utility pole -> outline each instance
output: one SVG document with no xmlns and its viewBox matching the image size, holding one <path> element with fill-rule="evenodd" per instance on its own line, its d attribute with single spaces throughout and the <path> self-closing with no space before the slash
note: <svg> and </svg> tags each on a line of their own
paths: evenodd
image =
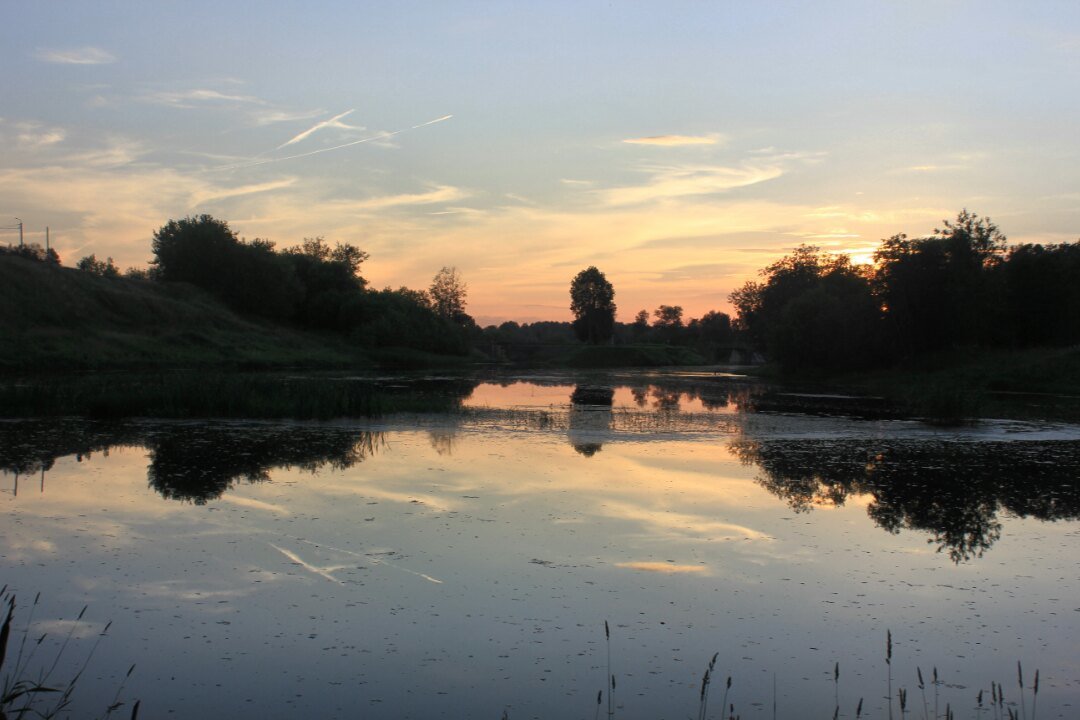
<svg viewBox="0 0 1080 720">
<path fill-rule="evenodd" d="M 49 226 L 47 226 L 46 229 L 46 253 L 48 253 L 49 247 L 50 236 L 49 231 Z"/>
<path fill-rule="evenodd" d="M 19 244 L 21 248 L 23 244 L 23 221 L 18 218 L 14 218 L 18 221 L 19 233 Z"/>
</svg>

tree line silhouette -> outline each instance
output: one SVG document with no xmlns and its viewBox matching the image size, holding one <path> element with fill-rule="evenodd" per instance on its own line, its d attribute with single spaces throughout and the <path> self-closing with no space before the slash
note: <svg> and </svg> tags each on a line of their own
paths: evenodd
<svg viewBox="0 0 1080 720">
<path fill-rule="evenodd" d="M 351 244 L 328 244 L 322 237 L 306 238 L 298 245 L 278 250 L 269 240 L 239 238 L 226 222 L 205 214 L 168 222 L 153 234 L 150 270 L 129 269 L 122 274 L 110 258 L 102 261 L 91 255 L 79 260 L 78 269 L 102 277 L 190 283 L 205 289 L 237 312 L 314 331 L 337 333 L 364 347 L 405 347 L 439 354 L 466 355 L 474 348 L 489 349 L 497 345 L 619 345 L 652 344 L 688 347 L 703 361 L 725 361 L 733 347 L 754 348 L 789 371 L 839 371 L 886 366 L 913 356 L 965 347 L 1001 347 L 1064 346 L 1080 342 L 1080 243 L 1007 245 L 1004 233 L 989 219 L 964 210 L 928 237 L 910 238 L 901 233 L 881 241 L 871 264 L 855 264 L 848 255 L 828 253 L 807 244 L 760 271 L 760 278 L 747 282 L 728 296 L 738 317 L 714 310 L 685 322 L 682 306 L 661 304 L 651 313 L 643 309 L 628 323 L 616 321 L 615 289 L 604 273 L 592 265 L 574 276 L 569 287 L 573 322 L 504 323 L 481 329 L 466 312 L 467 286 L 454 267 L 441 268 L 428 289 L 372 289 L 360 271 L 369 254 Z M 0 251 L 59 266 L 57 253 L 29 245 Z"/>
<path fill-rule="evenodd" d="M 1005 236 L 992 221 L 965 210 L 929 237 L 909 238 L 902 233 L 882 241 L 870 265 L 855 265 L 847 255 L 823 253 L 819 248 L 805 245 L 761 271 L 761 280 L 748 282 L 729 296 L 737 311 L 739 328 L 773 360 L 789 370 L 845 370 L 879 366 L 920 354 L 946 351 L 960 347 L 1029 347 L 1039 345 L 1068 345 L 1080 342 L 1080 242 L 1044 245 L 1030 243 L 1007 246 Z"/>
<path fill-rule="evenodd" d="M 475 324 L 464 311 L 464 286 L 445 282 L 450 268 L 437 275 L 431 292 L 411 290 L 407 288 L 371 290 L 359 270 L 369 254 L 350 244 L 329 245 L 322 237 L 304 239 L 301 244 L 278 251 L 270 240 L 241 240 L 225 222 L 206 215 L 170 221 L 153 235 L 150 279 L 188 282 L 206 289 L 235 310 L 311 330 L 341 332 L 364 346 L 378 347 L 399 346 L 437 353 L 466 354 L 469 347 L 469 329 Z"/>
</svg>

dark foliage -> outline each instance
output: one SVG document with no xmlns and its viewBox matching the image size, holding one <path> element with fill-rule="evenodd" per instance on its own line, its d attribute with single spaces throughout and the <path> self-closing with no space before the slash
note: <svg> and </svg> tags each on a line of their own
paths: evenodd
<svg viewBox="0 0 1080 720">
<path fill-rule="evenodd" d="M 1015 343 L 1022 346 L 1045 345 L 1070 345 L 1080 342 L 1080 241 L 1074 243 L 1053 245 L 1024 244 L 1011 247 L 1004 262 L 996 269 L 1000 285 L 1004 285 L 1004 298 L 1008 311 L 1007 321 Z"/>
<path fill-rule="evenodd" d="M 342 306 L 338 326 L 346 330 L 363 345 L 374 347 L 406 347 L 433 353 L 461 355 L 467 354 L 469 349 L 469 336 L 467 330 L 457 325 L 450 319 L 440 316 L 431 308 L 425 293 L 404 288 L 393 290 L 387 288 L 381 291 L 357 293 L 350 296 Z"/>
<path fill-rule="evenodd" d="M 964 210 L 958 216 L 956 222 L 947 222 L 929 238 L 909 239 L 901 234 L 885 240 L 875 255 L 874 285 L 883 304 L 895 346 L 903 355 L 993 341 L 1001 321 L 990 312 L 999 304 L 994 270 L 1001 261 L 1007 239 L 991 221 Z"/>
<path fill-rule="evenodd" d="M 874 256 L 874 267 L 853 266 L 848 256 L 823 254 L 819 249 L 806 246 L 761 271 L 762 281 L 747 283 L 729 296 L 739 315 L 738 324 L 747 339 L 788 370 L 836 371 L 878 366 L 914 356 L 946 352 L 967 347 L 1030 347 L 1038 345 L 1067 345 L 1080 342 L 1080 243 L 1045 246 L 1026 244 L 1006 250 L 1006 238 L 992 221 L 965 210 L 930 236 L 912 239 L 901 233 L 883 241 Z"/>
<path fill-rule="evenodd" d="M 441 317 L 425 292 L 405 289 L 370 292 L 359 270 L 369 254 L 352 245 L 338 243 L 332 247 L 321 237 L 305 239 L 300 245 L 277 252 L 271 242 L 257 239 L 249 242 L 239 239 L 226 223 L 207 215 L 171 221 L 154 234 L 152 276 L 158 280 L 189 282 L 208 290 L 235 310 L 279 322 L 287 321 L 304 329 L 342 333 L 368 348 L 403 347 L 427 352 L 463 355 L 468 353 L 471 318 L 461 312 Z M 460 285 L 459 309 L 464 307 L 464 286 Z"/>
<path fill-rule="evenodd" d="M 54 248 L 45 249 L 39 243 L 26 243 L 28 244 L 18 245 L 0 246 L 0 254 L 20 257 L 58 267 L 60 264 L 60 258 Z"/>
<path fill-rule="evenodd" d="M 94 254 L 80 258 L 76 265 L 77 269 L 99 277 L 112 278 L 116 278 L 120 277 L 120 271 L 114 263 L 112 258 L 108 257 L 105 261 L 98 260 Z"/>
<path fill-rule="evenodd" d="M 359 274 L 360 266 L 368 257 L 367 253 L 351 245 L 339 243 L 332 249 L 321 236 L 313 239 L 305 238 L 301 245 L 287 249 L 281 254 L 291 265 L 302 289 L 297 306 L 297 318 L 303 326 L 315 329 L 333 329 L 337 324 L 337 319 L 343 305 L 349 297 L 364 289 L 366 282 Z"/>
<path fill-rule="evenodd" d="M 818 248 L 804 245 L 788 256 L 764 269 L 762 282 L 748 282 L 730 296 L 739 313 L 740 324 L 749 337 L 788 370 L 860 368 L 872 364 L 880 351 L 879 311 L 864 269 L 852 265 L 848 256 L 823 254 Z"/>
<path fill-rule="evenodd" d="M 239 239 L 226 222 L 204 215 L 170 221 L 153 234 L 152 248 L 155 258 L 151 261 L 153 275 L 162 281 L 192 283 L 207 290 L 238 311 L 281 321 L 294 318 L 303 295 L 303 288 L 289 259 L 276 253 L 272 242 L 257 239 L 249 242 Z"/>
<path fill-rule="evenodd" d="M 571 301 L 570 309 L 575 318 L 573 325 L 576 336 L 582 341 L 594 344 L 610 341 L 613 333 L 616 311 L 614 287 L 596 267 L 591 266 L 579 273 L 572 281 L 570 289 Z"/>
</svg>

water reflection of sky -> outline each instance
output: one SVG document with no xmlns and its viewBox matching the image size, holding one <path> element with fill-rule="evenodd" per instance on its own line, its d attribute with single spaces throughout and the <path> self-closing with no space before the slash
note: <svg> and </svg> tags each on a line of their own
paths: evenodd
<svg viewBox="0 0 1080 720">
<path fill-rule="evenodd" d="M 350 464 L 292 462 L 246 475 L 203 504 L 165 499 L 149 482 L 150 467 L 175 438 L 155 429 L 148 444 L 56 459 L 40 492 L 36 476 L 24 479 L 18 495 L 3 493 L 0 545 L 6 581 L 24 598 L 42 591 L 41 623 L 74 617 L 85 602 L 93 629 L 114 622 L 92 663 L 97 678 L 77 700 L 102 708 L 131 662 L 138 663 L 127 694 L 142 698 L 147 716 L 490 717 L 591 717 L 605 674 L 604 620 L 610 621 L 619 716 L 680 717 L 696 713 L 701 672 L 715 651 L 719 677 L 733 676 L 731 700 L 742 717 L 771 717 L 774 673 L 780 717 L 832 714 L 834 661 L 841 662 L 841 708 L 849 717 L 864 696 L 864 716 L 884 717 L 884 630 L 892 630 L 894 684 L 916 695 L 915 667 L 937 667 L 957 713 L 970 714 L 978 688 L 1015 679 L 1015 661 L 1041 670 L 1039 717 L 1070 717 L 1080 697 L 1075 598 L 1080 597 L 1076 521 L 1045 522 L 1002 515 L 1003 535 L 983 559 L 954 563 L 920 530 L 883 531 L 866 517 L 870 499 L 854 484 L 842 505 L 820 503 L 801 513 L 761 481 L 764 466 L 784 477 L 791 465 L 776 437 L 820 438 L 854 421 L 784 418 L 779 436 L 766 421 L 744 433 L 624 434 L 589 457 L 576 449 L 563 429 L 503 429 L 433 421 L 427 429 L 384 423 Z M 808 445 L 799 450 L 840 464 L 843 448 Z M 272 428 L 234 425 L 231 436 L 271 437 Z M 188 427 L 186 436 L 208 448 L 213 434 Z M 238 441 L 227 452 L 241 454 L 252 444 Z"/>
<path fill-rule="evenodd" d="M 736 411 L 736 407 L 725 400 L 708 401 L 692 390 L 639 380 L 632 385 L 620 385 L 609 380 L 607 386 L 612 392 L 612 410 L 644 410 L 692 413 L 730 413 Z M 570 406 L 572 395 L 579 385 L 571 384 L 538 384 L 534 382 L 519 381 L 502 384 L 494 383 L 481 383 L 463 403 L 467 407 L 504 409 L 529 408 L 565 408 Z"/>
</svg>

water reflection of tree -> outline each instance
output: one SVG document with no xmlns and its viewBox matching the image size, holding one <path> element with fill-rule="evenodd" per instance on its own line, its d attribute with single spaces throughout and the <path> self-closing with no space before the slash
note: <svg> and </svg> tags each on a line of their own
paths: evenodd
<svg viewBox="0 0 1080 720">
<path fill-rule="evenodd" d="M 11 422 L 0 422 L 0 470 L 21 475 L 26 475 L 53 469 L 56 458 L 74 455 L 81 461 L 90 457 L 93 453 L 107 451 L 110 447 L 135 445 L 139 443 L 139 431 L 132 426 L 118 423 L 89 422 L 67 419 L 51 419 Z"/>
<path fill-rule="evenodd" d="M 432 429 L 428 431 L 430 444 L 437 453 L 442 456 L 451 456 L 457 441 L 457 430 L 453 427 L 441 427 Z"/>
<path fill-rule="evenodd" d="M 895 534 L 904 528 L 929 532 L 933 543 L 957 562 L 979 557 L 1001 537 L 1000 512 L 1043 520 L 1080 519 L 1080 486 L 1076 483 L 1080 464 L 1080 444 L 1067 442 L 964 443 L 927 441 L 867 443 L 826 440 L 791 440 L 761 441 L 741 440 L 731 445 L 743 463 L 758 465 L 763 472 L 758 484 L 787 502 L 798 513 L 823 505 L 843 505 L 849 495 L 871 495 L 868 514 L 880 527 Z"/>
<path fill-rule="evenodd" d="M 241 482 L 258 482 L 268 480 L 272 469 L 293 466 L 311 473 L 326 468 L 338 470 L 350 467 L 376 452 L 383 442 L 382 434 L 352 429 L 314 425 L 302 426 L 231 423 L 195 423 L 152 425 L 136 423 L 101 423 L 72 420 L 44 420 L 14 423 L 0 423 L 0 470 L 26 476 L 51 469 L 58 457 L 76 456 L 80 462 L 98 452 L 108 455 L 110 448 L 126 446 L 148 448 L 151 460 L 148 470 L 148 484 L 166 498 L 204 504 Z"/>
<path fill-rule="evenodd" d="M 272 469 L 294 467 L 313 473 L 324 467 L 339 470 L 350 467 L 374 453 L 383 443 L 382 433 L 322 427 L 291 427 L 255 428 L 225 425 L 208 425 L 189 428 L 172 428 L 156 434 L 151 443 L 151 464 L 148 470 L 148 484 L 166 498 L 203 504 L 219 496 L 240 482 L 256 483 L 268 480 Z"/>
<path fill-rule="evenodd" d="M 614 398 L 614 387 L 578 384 L 571 395 L 571 411 L 569 417 L 568 437 L 575 451 L 586 457 L 591 457 L 602 449 L 602 443 L 596 441 L 595 434 L 609 431 L 613 422 L 612 409 Z"/>
</svg>

